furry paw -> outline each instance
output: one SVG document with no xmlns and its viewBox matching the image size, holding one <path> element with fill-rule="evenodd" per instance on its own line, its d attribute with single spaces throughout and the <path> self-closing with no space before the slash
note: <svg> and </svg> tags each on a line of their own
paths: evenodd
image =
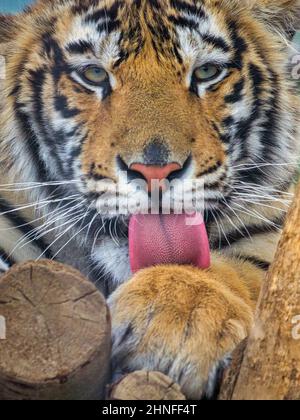
<svg viewBox="0 0 300 420">
<path fill-rule="evenodd" d="M 253 320 L 253 308 L 248 293 L 241 287 L 241 282 L 234 270 L 218 266 L 206 271 L 201 271 L 193 267 L 181 266 L 160 266 L 141 271 L 114 293 L 109 300 L 112 315 L 113 337 L 113 368 L 116 375 L 144 369 L 162 372 L 170 377 L 181 386 L 184 393 L 190 399 L 199 399 L 205 396 L 210 398 L 215 390 L 219 369 L 234 349 L 249 333 Z"/>
</svg>

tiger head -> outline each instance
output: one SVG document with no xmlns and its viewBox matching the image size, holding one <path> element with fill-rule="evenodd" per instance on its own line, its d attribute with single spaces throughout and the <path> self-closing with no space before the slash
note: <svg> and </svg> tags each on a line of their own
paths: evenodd
<svg viewBox="0 0 300 420">
<path fill-rule="evenodd" d="M 5 44 L 6 63 L 5 96 L 1 114 L 2 156 L 9 168 L 21 180 L 65 184 L 54 190 L 66 195 L 80 194 L 85 212 L 101 208 L 103 203 L 116 211 L 106 217 L 111 218 L 119 214 L 121 201 L 133 197 L 139 200 L 148 199 L 152 180 L 198 180 L 204 185 L 204 210 L 226 211 L 225 200 L 234 202 L 238 193 L 263 188 L 286 189 L 294 175 L 298 141 L 298 103 L 295 89 L 287 74 L 287 48 L 299 17 L 299 1 L 294 0 L 60 0 L 41 0 L 15 17 L 2 16 L 0 24 L 0 38 Z M 146 188 L 135 188 L 132 178 L 145 181 Z M 193 190 L 189 183 L 184 192 L 188 194 Z M 175 191 L 171 207 L 177 205 Z"/>
</svg>

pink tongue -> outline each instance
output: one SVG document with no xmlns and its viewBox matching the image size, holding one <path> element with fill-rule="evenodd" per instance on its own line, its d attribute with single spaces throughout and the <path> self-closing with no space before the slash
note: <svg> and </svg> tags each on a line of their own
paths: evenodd
<svg viewBox="0 0 300 420">
<path fill-rule="evenodd" d="M 210 250 L 208 238 L 204 222 L 202 216 L 198 215 L 197 216 L 177 215 L 172 214 L 170 215 L 136 215 L 131 218 L 129 228 L 129 248 L 131 269 L 133 273 L 145 268 L 163 264 L 188 264 L 193 265 L 202 269 L 209 268 L 210 264 Z"/>
</svg>

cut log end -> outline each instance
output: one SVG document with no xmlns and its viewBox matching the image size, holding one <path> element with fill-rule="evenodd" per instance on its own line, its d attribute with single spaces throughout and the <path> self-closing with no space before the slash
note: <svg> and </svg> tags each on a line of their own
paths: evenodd
<svg viewBox="0 0 300 420">
<path fill-rule="evenodd" d="M 95 287 L 78 272 L 70 267 L 49 261 L 27 263 L 15 266 L 0 279 L 0 314 L 5 325 L 5 339 L 0 340 L 0 399 L 25 399 L 29 400 L 58 399 L 102 399 L 109 374 L 110 346 L 110 316 L 105 300 Z"/>
<path fill-rule="evenodd" d="M 158 372 L 138 371 L 123 377 L 120 381 L 113 385 L 109 391 L 109 399 L 112 400 L 186 400 L 178 385 L 171 380 L 170 378 Z"/>
</svg>

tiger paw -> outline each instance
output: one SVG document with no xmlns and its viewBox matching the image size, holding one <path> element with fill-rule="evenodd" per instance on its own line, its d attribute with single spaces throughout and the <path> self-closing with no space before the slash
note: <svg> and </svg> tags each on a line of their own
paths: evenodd
<svg viewBox="0 0 300 420">
<path fill-rule="evenodd" d="M 247 298 L 234 287 L 234 274 L 228 270 L 224 272 L 220 266 L 212 266 L 210 270 L 204 271 L 188 266 L 159 266 L 138 272 L 130 281 L 122 286 L 110 297 L 109 302 L 112 314 L 113 340 L 113 353 L 112 362 L 115 375 L 141 370 L 159 371 L 167 375 L 180 385 L 184 394 L 190 399 L 198 399 L 212 396 L 217 382 L 218 369 L 236 347 L 249 333 L 253 320 L 253 310 Z M 221 276 L 230 276 L 232 287 L 220 281 Z"/>
</svg>

